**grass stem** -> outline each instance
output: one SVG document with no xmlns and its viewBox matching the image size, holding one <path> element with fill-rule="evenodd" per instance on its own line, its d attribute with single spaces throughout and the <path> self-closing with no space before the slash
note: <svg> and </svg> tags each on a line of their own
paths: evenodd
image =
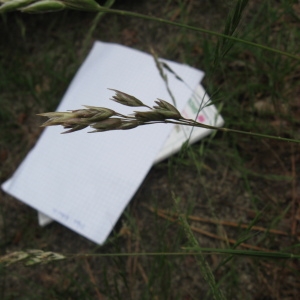
<svg viewBox="0 0 300 300">
<path fill-rule="evenodd" d="M 105 13 L 115 14 L 124 16 L 140 18 L 146 20 L 153 21 L 179 27 L 190 30 L 207 34 L 223 38 L 247 45 L 278 54 L 288 57 L 293 59 L 300 60 L 300 56 L 296 55 L 270 47 L 249 41 L 232 36 L 216 32 L 217 31 L 208 30 L 206 29 L 175 22 L 161 18 L 146 15 L 134 12 L 126 11 L 102 7 L 98 10 Z"/>
</svg>

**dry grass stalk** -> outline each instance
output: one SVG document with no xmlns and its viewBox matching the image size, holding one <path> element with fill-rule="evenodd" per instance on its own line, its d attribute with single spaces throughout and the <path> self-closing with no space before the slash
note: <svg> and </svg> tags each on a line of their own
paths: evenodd
<svg viewBox="0 0 300 300">
<path fill-rule="evenodd" d="M 251 226 L 250 229 L 248 224 L 242 224 L 237 222 L 221 220 L 214 220 L 209 218 L 205 218 L 197 216 L 187 215 L 187 219 L 194 221 L 202 222 L 207 223 L 219 225 L 221 225 L 233 227 L 247 229 L 255 231 L 267 232 L 280 235 L 288 236 L 289 234 L 286 232 L 279 230 L 273 229 L 269 229 L 264 227 L 258 226 Z M 147 207 L 150 211 L 155 212 L 160 212 L 166 215 L 168 215 L 176 217 L 178 216 L 178 214 L 173 212 L 169 212 L 165 210 L 161 209 L 155 209 L 149 206 L 145 205 L 143 206 Z"/>
<path fill-rule="evenodd" d="M 197 232 L 205 236 L 209 237 L 229 243 L 235 245 L 238 243 L 237 240 L 225 237 L 220 236 L 194 226 L 190 226 L 190 229 L 195 232 Z M 145 206 L 146 207 L 151 211 L 155 213 L 159 216 L 165 219 L 174 223 L 178 223 L 178 219 L 166 214 L 159 210 L 156 210 L 152 208 Z M 268 249 L 252 245 L 245 243 L 240 243 L 239 246 L 248 249 L 260 251 L 271 252 Z"/>
<path fill-rule="evenodd" d="M 100 292 L 97 286 L 96 280 L 93 274 L 92 270 L 88 261 L 86 257 L 85 256 L 84 261 L 86 270 L 90 278 L 90 280 L 93 284 L 95 292 L 97 296 L 98 300 L 103 300 L 105 299 L 103 295 Z"/>
</svg>

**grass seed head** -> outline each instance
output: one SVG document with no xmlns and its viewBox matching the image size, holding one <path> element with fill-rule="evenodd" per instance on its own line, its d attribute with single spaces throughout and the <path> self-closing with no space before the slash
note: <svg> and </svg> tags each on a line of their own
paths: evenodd
<svg viewBox="0 0 300 300">
<path fill-rule="evenodd" d="M 17 10 L 21 10 L 22 12 L 33 13 L 42 13 L 47 12 L 58 11 L 67 8 L 76 10 L 87 11 L 93 11 L 95 12 L 100 11 L 101 7 L 96 1 L 92 0 L 43 0 L 39 1 L 33 0 L 0 0 L 0 3 L 5 3 L 0 6 L 0 13 L 2 13 Z"/>
<path fill-rule="evenodd" d="M 0 3 L 4 3 L 0 6 L 0 13 L 4 13 L 16 10 L 17 9 L 21 8 L 34 2 L 34 0 L 16 0 L 6 1 L 2 0 Z"/>
<path fill-rule="evenodd" d="M 50 0 L 42 0 L 29 5 L 19 9 L 23 12 L 30 13 L 36 13 L 49 12 L 58 11 L 62 10 L 66 8 L 66 6 L 62 1 Z"/>
<path fill-rule="evenodd" d="M 68 130 L 61 133 L 63 134 L 69 133 L 81 130 L 87 127 L 89 125 L 85 125 L 71 124 L 66 124 L 62 126 L 64 126 L 64 130 L 65 129 L 71 128 Z"/>
<path fill-rule="evenodd" d="M 27 266 L 37 264 L 43 264 L 47 263 L 51 261 L 64 259 L 67 258 L 63 255 L 59 253 L 51 252 L 45 252 L 41 250 L 37 250 L 33 249 L 32 250 L 20 251 L 13 252 L 3 256 L 0 256 L 0 265 L 3 264 L 4 266 L 8 266 L 12 264 L 14 264 L 21 261 Z"/>
<path fill-rule="evenodd" d="M 106 108 L 104 108 L 92 109 L 94 108 L 90 109 L 90 112 L 94 114 L 88 118 L 89 122 L 96 122 L 107 119 L 116 114 L 116 112 L 110 109 Z"/>
<path fill-rule="evenodd" d="M 101 7 L 96 1 L 92 0 L 62 0 L 62 1 L 66 6 L 68 8 L 77 10 L 90 11 L 99 11 L 99 10 Z"/>
<path fill-rule="evenodd" d="M 163 100 L 159 99 L 156 101 L 154 102 L 159 106 L 153 106 L 154 109 L 162 109 L 173 112 L 177 114 L 179 115 L 177 116 L 181 116 L 179 112 L 174 106 L 167 102 Z"/>
<path fill-rule="evenodd" d="M 183 117 L 179 114 L 179 113 L 163 109 L 158 109 L 157 107 L 157 109 L 151 111 L 141 112 L 136 111 L 134 115 L 137 120 L 145 122 L 158 121 L 163 121 L 167 119 L 179 119 Z"/>
<path fill-rule="evenodd" d="M 157 111 L 155 110 L 151 110 L 149 111 L 138 111 L 134 112 L 134 115 L 136 119 L 142 122 L 160 121 L 164 121 L 166 118 Z"/>
<path fill-rule="evenodd" d="M 138 107 L 145 106 L 145 104 L 141 101 L 133 96 L 122 92 L 114 89 L 109 89 L 114 91 L 117 93 L 110 99 L 118 103 L 128 106 L 134 107 Z"/>
<path fill-rule="evenodd" d="M 112 90 L 116 92 L 116 93 L 112 100 L 128 106 L 144 106 L 151 109 L 148 111 L 135 111 L 133 115 L 129 116 L 122 115 L 115 111 L 108 108 L 85 105 L 83 109 L 73 110 L 65 112 L 50 112 L 39 114 L 41 116 L 47 117 L 50 119 L 42 124 L 41 127 L 61 125 L 68 130 L 62 133 L 69 133 L 83 129 L 89 126 L 95 130 L 90 132 L 100 132 L 112 130 L 125 130 L 134 128 L 140 125 L 151 124 L 151 122 L 164 122 L 170 119 L 179 120 L 183 118 L 175 107 L 166 101 L 159 99 L 154 103 L 158 104 L 152 108 L 144 104 L 136 98 L 130 95 L 117 90 Z"/>
<path fill-rule="evenodd" d="M 65 122 L 69 120 L 77 117 L 75 113 L 71 112 L 48 112 L 46 113 L 42 113 L 37 115 L 47 117 L 50 119 L 41 125 L 41 127 L 61 125 Z"/>
<path fill-rule="evenodd" d="M 115 111 L 111 110 L 111 109 L 99 107 L 85 106 L 88 109 L 83 109 L 66 112 L 51 112 L 39 114 L 38 115 L 47 117 L 50 119 L 40 126 L 44 127 L 56 125 L 75 124 L 81 125 L 84 124 L 90 125 L 89 124 L 107 119 L 115 114 Z"/>
<path fill-rule="evenodd" d="M 90 125 L 91 129 L 92 128 L 97 130 L 91 131 L 94 132 L 100 132 L 119 129 L 122 124 L 122 122 L 120 118 L 110 118 Z"/>
<path fill-rule="evenodd" d="M 157 110 L 153 110 L 151 111 L 147 111 L 143 112 L 137 111 L 134 113 L 135 118 L 140 121 L 143 122 L 159 121 L 163 121 L 167 118 L 165 116 L 158 112 L 160 111 Z"/>
<path fill-rule="evenodd" d="M 127 121 L 126 120 L 122 120 L 121 126 L 117 129 L 125 130 L 132 129 L 139 126 L 141 123 L 135 120 L 131 120 Z"/>
</svg>

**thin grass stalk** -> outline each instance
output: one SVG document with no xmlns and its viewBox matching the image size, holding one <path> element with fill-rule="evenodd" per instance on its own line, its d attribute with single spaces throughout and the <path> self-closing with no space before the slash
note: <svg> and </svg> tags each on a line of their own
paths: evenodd
<svg viewBox="0 0 300 300">
<path fill-rule="evenodd" d="M 235 7 L 232 12 L 228 15 L 226 20 L 225 27 L 223 34 L 227 35 L 228 36 L 233 36 L 237 37 L 236 34 L 239 24 L 242 18 L 243 12 L 243 11 L 247 5 L 248 1 L 249 0 L 238 0 Z M 225 56 L 230 50 L 234 45 L 234 41 L 226 38 L 223 38 L 218 41 L 215 51 L 214 65 L 214 69 L 216 69 L 221 59 L 225 57 Z"/>
<path fill-rule="evenodd" d="M 97 14 L 94 18 L 90 27 L 83 42 L 83 52 L 85 53 L 89 46 L 90 40 L 91 42 L 92 35 L 94 32 L 98 24 L 101 19 L 105 14 L 106 13 L 101 11 L 97 13 Z M 114 4 L 115 0 L 108 0 L 102 5 L 105 7 L 109 8 Z"/>
<path fill-rule="evenodd" d="M 30 266 L 39 264 L 43 264 L 55 261 L 80 258 L 93 257 L 132 257 L 155 256 L 184 256 L 191 255 L 196 257 L 206 255 L 216 254 L 221 255 L 232 255 L 252 257 L 267 259 L 300 259 L 300 255 L 284 252 L 272 252 L 248 250 L 231 249 L 209 248 L 202 248 L 197 244 L 196 246 L 184 247 L 182 252 L 151 252 L 109 253 L 68 253 L 64 254 L 51 252 L 47 252 L 40 250 L 28 250 L 12 252 L 0 257 L 0 266 L 3 270 L 13 264 L 23 262 L 26 266 Z"/>
<path fill-rule="evenodd" d="M 195 257 L 201 271 L 202 275 L 209 286 L 214 299 L 216 300 L 220 300 L 225 299 L 224 295 L 223 294 L 215 280 L 215 278 L 212 272 L 212 271 L 203 255 L 200 247 L 197 240 L 194 235 L 187 221 L 186 217 L 182 214 L 179 213 L 178 217 L 181 224 L 184 230 L 189 243 L 199 254 Z M 176 210 L 179 212 L 179 200 L 173 193 L 173 198 L 175 205 Z"/>
<path fill-rule="evenodd" d="M 149 16 L 142 14 L 134 12 L 127 11 L 108 8 L 101 7 L 99 10 L 108 13 L 120 15 L 125 16 L 134 17 L 157 22 L 179 27 L 193 31 L 199 32 L 219 37 L 234 41 L 240 43 L 254 47 L 264 50 L 282 55 L 293 59 L 300 60 L 299 56 L 263 45 L 242 39 L 236 37 L 210 30 L 205 29 L 198 27 L 188 25 L 181 23 L 179 23 L 157 17 Z"/>
<path fill-rule="evenodd" d="M 255 257 L 259 257 L 265 259 L 300 259 L 300 255 L 290 253 L 282 252 L 284 253 L 278 252 L 271 252 L 248 250 L 231 249 L 211 248 L 205 248 L 197 246 L 197 250 L 196 251 L 194 247 L 184 247 L 183 249 L 189 251 L 183 252 L 143 252 L 137 253 L 133 252 L 127 253 L 121 252 L 123 253 L 95 253 L 91 254 L 87 253 L 73 254 L 69 253 L 64 255 L 71 259 L 75 258 L 88 257 L 102 257 L 125 256 L 125 257 L 132 256 L 183 256 L 190 255 L 197 256 L 205 254 L 208 255 L 212 254 L 227 255 L 250 256 Z M 201 253 L 198 251 L 201 250 Z"/>
<path fill-rule="evenodd" d="M 166 123 L 170 123 L 174 124 L 185 125 L 191 126 L 204 128 L 212 130 L 216 130 L 218 131 L 234 133 L 251 136 L 271 139 L 283 141 L 287 142 L 300 143 L 300 140 L 291 139 L 289 138 L 285 138 L 278 136 L 273 136 L 264 134 L 249 132 L 233 129 L 222 127 L 217 127 L 200 123 L 197 122 L 193 120 L 184 120 L 183 122 L 169 121 L 167 119 Z"/>
</svg>

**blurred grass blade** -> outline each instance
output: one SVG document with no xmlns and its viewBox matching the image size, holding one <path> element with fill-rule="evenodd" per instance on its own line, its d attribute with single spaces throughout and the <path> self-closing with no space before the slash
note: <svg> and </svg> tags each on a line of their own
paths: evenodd
<svg viewBox="0 0 300 300">
<path fill-rule="evenodd" d="M 235 249 L 241 244 L 254 236 L 256 234 L 250 234 L 250 231 L 253 226 L 257 223 L 259 219 L 261 214 L 257 214 L 243 234 L 243 236 L 238 239 L 236 243 L 231 247 L 234 249 Z M 235 255 L 230 255 L 229 257 L 220 262 L 218 266 L 215 268 L 215 272 L 219 270 L 222 266 L 227 264 L 234 256 Z M 258 234 L 258 233 L 259 232 L 255 233 Z"/>
<path fill-rule="evenodd" d="M 98 24 L 101 19 L 105 14 L 105 12 L 101 11 L 97 13 L 97 14 L 94 18 L 90 27 L 87 33 L 83 43 L 83 52 L 85 53 L 87 50 L 89 45 L 92 38 L 92 36 Z M 108 8 L 109 8 L 114 4 L 115 0 L 107 0 L 103 6 L 103 7 Z"/>
<path fill-rule="evenodd" d="M 32 3 L 35 0 L 12 0 L 10 1 L 0 1 L 2 3 L 3 3 L 0 7 L 0 13 L 6 13 L 12 11 L 14 11 Z"/>
<path fill-rule="evenodd" d="M 176 100 L 169 86 L 168 79 L 167 75 L 165 74 L 163 70 L 163 66 L 161 62 L 159 60 L 157 55 L 153 49 L 151 49 L 151 53 L 154 60 L 157 68 L 161 77 L 164 82 L 169 95 L 171 95 L 170 96 L 175 107 L 176 107 Z"/>
<path fill-rule="evenodd" d="M 20 9 L 20 11 L 28 13 L 34 13 L 49 12 L 53 12 L 62 10 L 66 8 L 66 6 L 62 1 L 50 0 L 44 0 L 32 4 L 23 8 Z"/>
<path fill-rule="evenodd" d="M 78 10 L 89 11 L 93 12 L 97 12 L 101 7 L 96 1 L 92 0 L 62 0 L 67 7 L 68 8 Z"/>
<path fill-rule="evenodd" d="M 237 37 L 237 36 L 236 32 L 242 18 L 243 12 L 246 6 L 247 6 L 248 0 L 238 0 L 234 9 L 228 16 L 226 20 L 225 28 L 223 34 L 227 36 L 233 36 Z M 228 53 L 235 43 L 234 41 L 223 37 L 218 41 L 216 48 L 214 58 L 214 66 L 216 67 L 224 56 Z"/>
<path fill-rule="evenodd" d="M 199 255 L 195 256 L 196 260 L 198 264 L 202 275 L 209 286 L 210 288 L 210 292 L 212 293 L 212 297 L 216 300 L 221 299 L 225 299 L 223 294 L 215 280 L 215 278 L 212 272 L 212 271 L 203 255 L 201 249 L 197 240 L 192 231 L 190 226 L 187 221 L 186 217 L 182 214 L 180 214 L 179 204 L 180 198 L 176 197 L 174 193 L 172 193 L 172 197 L 174 201 L 175 207 L 179 216 L 179 220 L 184 230 L 189 243 L 198 254 Z"/>
</svg>

